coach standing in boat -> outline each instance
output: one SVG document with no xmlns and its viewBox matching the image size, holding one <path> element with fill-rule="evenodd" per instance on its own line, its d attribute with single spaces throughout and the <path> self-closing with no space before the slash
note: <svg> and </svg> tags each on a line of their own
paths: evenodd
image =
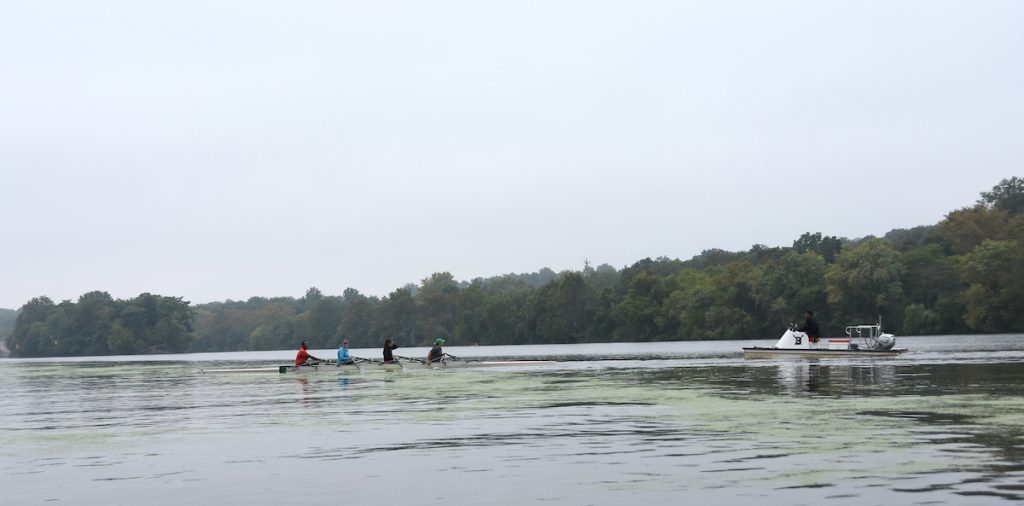
<svg viewBox="0 0 1024 506">
<path fill-rule="evenodd" d="M 441 361 L 444 354 L 442 348 L 445 340 L 441 338 L 436 338 L 434 345 L 430 350 L 427 357 L 427 363 L 436 363 Z"/>
<path fill-rule="evenodd" d="M 394 343 L 392 339 L 386 339 L 384 343 L 383 350 L 383 363 L 391 363 L 395 361 L 393 354 L 393 350 L 399 347 Z"/>
<path fill-rule="evenodd" d="M 820 332 L 818 324 L 813 317 L 813 313 L 810 309 L 805 312 L 805 321 L 797 330 L 804 332 L 808 337 L 808 341 L 812 343 L 818 343 L 820 336 Z"/>
<path fill-rule="evenodd" d="M 297 366 L 305 365 L 308 361 L 322 362 L 323 360 L 313 356 L 307 352 L 308 345 L 307 341 L 302 341 L 300 349 L 296 355 L 295 364 Z"/>
</svg>

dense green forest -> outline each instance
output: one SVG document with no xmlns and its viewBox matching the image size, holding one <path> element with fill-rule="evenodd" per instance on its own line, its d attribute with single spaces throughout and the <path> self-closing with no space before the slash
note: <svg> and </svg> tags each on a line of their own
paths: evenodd
<svg viewBox="0 0 1024 506">
<path fill-rule="evenodd" d="M 114 300 L 106 292 L 92 292 L 58 304 L 43 296 L 29 301 L 20 310 L 5 342 L 13 356 L 92 355 L 130 353 L 288 349 L 307 339 L 313 348 L 336 348 L 342 335 L 356 347 L 377 347 L 388 336 L 405 346 L 425 345 L 435 337 L 445 337 L 450 345 L 774 338 L 806 309 L 814 310 L 827 335 L 836 335 L 846 324 L 873 322 L 882 317 L 888 331 L 905 334 L 1024 332 L 1024 179 L 1015 177 L 1001 181 L 974 206 L 953 211 L 936 225 L 894 230 L 879 238 L 844 239 L 806 232 L 786 248 L 756 245 L 744 253 L 710 249 L 686 261 L 668 258 L 644 259 L 620 270 L 606 264 L 556 273 L 547 268 L 531 274 L 513 274 L 464 282 L 443 271 L 378 298 L 348 288 L 342 295 L 327 295 L 311 287 L 303 297 L 254 298 L 192 306 L 181 298 L 143 294 L 132 300 Z"/>
<path fill-rule="evenodd" d="M 9 335 L 13 329 L 16 321 L 17 311 L 9 309 L 0 309 L 0 337 L 4 337 Z M 6 347 L 6 340 L 0 338 L 0 356 L 4 356 L 8 353 Z"/>
</svg>

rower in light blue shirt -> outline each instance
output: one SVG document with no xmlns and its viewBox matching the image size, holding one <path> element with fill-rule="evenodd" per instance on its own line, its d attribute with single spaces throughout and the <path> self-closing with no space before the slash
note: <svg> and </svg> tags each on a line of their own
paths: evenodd
<svg viewBox="0 0 1024 506">
<path fill-rule="evenodd" d="M 345 338 L 342 342 L 337 354 L 338 360 L 338 364 L 348 364 L 353 362 L 348 349 L 349 342 Z"/>
</svg>

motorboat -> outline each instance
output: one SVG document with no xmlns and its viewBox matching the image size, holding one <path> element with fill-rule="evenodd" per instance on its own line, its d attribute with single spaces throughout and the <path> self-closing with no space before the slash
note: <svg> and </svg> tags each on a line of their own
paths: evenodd
<svg viewBox="0 0 1024 506">
<path fill-rule="evenodd" d="M 882 332 L 881 321 L 875 324 L 853 325 L 845 327 L 846 337 L 840 338 L 818 338 L 815 343 L 805 332 L 797 330 L 796 325 L 791 325 L 773 347 L 743 347 L 744 358 L 772 358 L 782 356 L 807 356 L 811 357 L 864 356 L 893 357 L 907 350 L 894 348 L 896 340 L 894 335 Z"/>
</svg>

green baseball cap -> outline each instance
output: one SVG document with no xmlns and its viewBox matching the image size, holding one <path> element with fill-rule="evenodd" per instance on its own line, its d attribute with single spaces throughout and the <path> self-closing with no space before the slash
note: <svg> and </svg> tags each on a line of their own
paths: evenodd
<svg viewBox="0 0 1024 506">
<path fill-rule="evenodd" d="M 441 338 L 437 338 L 436 340 L 435 338 L 435 344 L 442 344 L 446 341 L 445 340 Z"/>
</svg>

